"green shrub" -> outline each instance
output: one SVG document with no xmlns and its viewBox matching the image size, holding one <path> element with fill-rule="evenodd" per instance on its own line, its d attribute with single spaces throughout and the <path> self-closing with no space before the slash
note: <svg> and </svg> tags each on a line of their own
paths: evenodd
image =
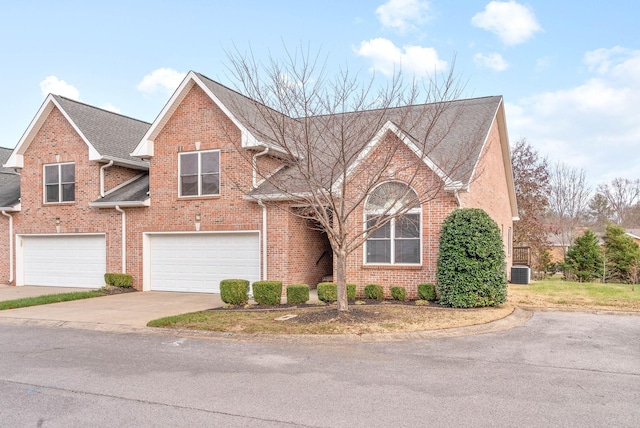
<svg viewBox="0 0 640 428">
<path fill-rule="evenodd" d="M 403 301 L 407 300 L 406 299 L 406 291 L 405 287 L 399 286 L 393 286 L 395 287 L 391 287 L 391 295 L 394 300 Z"/>
<path fill-rule="evenodd" d="M 262 305 L 275 305 L 280 304 L 282 293 L 282 281 L 267 281 L 257 281 L 252 284 L 253 292 L 253 297 L 256 303 Z"/>
<path fill-rule="evenodd" d="M 286 287 L 287 304 L 306 304 L 309 300 L 309 286 L 305 284 L 292 284 Z"/>
<path fill-rule="evenodd" d="M 332 283 L 326 282 L 324 283 L 319 283 L 317 289 L 318 287 L 318 296 L 319 300 L 326 302 L 332 302 L 337 301 L 337 283 Z M 356 284 L 347 284 L 347 296 L 348 300 L 355 300 L 356 294 Z"/>
<path fill-rule="evenodd" d="M 507 287 L 505 268 L 505 256 L 500 229 L 487 213 L 480 209 L 458 209 L 448 216 L 442 226 L 437 267 L 438 296 L 441 305 L 462 308 L 500 305 L 506 301 Z"/>
<path fill-rule="evenodd" d="M 337 284 L 329 282 L 318 283 L 317 289 L 318 299 L 323 302 L 332 302 L 337 301 Z"/>
<path fill-rule="evenodd" d="M 373 284 L 369 284 L 365 286 L 364 290 L 365 298 L 370 299 L 372 299 L 382 301 L 384 298 L 384 290 L 382 286 L 381 285 Z"/>
<path fill-rule="evenodd" d="M 429 301 L 436 301 L 436 289 L 434 284 L 427 283 L 423 284 L 418 284 L 418 295 L 419 299 Z"/>
<path fill-rule="evenodd" d="M 579 282 L 588 282 L 593 280 L 602 277 L 604 260 L 598 238 L 592 231 L 587 230 L 583 235 L 575 239 L 574 243 L 568 248 L 565 258 L 565 276 L 570 278 L 575 276 Z"/>
<path fill-rule="evenodd" d="M 104 273 L 104 279 L 106 284 L 111 286 L 122 287 L 132 287 L 133 283 L 133 279 L 132 275 L 124 273 Z"/>
<path fill-rule="evenodd" d="M 235 305 L 243 305 L 248 302 L 249 282 L 248 280 L 238 279 L 226 279 L 221 281 L 220 282 L 220 288 L 221 298 L 224 303 Z"/>
</svg>

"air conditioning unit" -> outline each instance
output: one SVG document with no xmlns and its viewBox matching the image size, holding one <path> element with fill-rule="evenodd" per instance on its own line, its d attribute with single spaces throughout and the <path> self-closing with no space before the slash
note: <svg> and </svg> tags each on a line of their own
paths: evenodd
<svg viewBox="0 0 640 428">
<path fill-rule="evenodd" d="M 516 284 L 522 284 L 526 285 L 530 284 L 530 276 L 531 278 L 530 268 L 527 266 L 512 266 L 511 271 L 511 283 Z"/>
</svg>

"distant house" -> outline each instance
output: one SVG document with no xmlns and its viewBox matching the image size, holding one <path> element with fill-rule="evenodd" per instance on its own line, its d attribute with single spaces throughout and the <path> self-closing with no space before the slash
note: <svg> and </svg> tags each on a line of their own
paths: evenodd
<svg viewBox="0 0 640 428">
<path fill-rule="evenodd" d="M 5 148 L 4 168 L 0 172 L 0 201 L 3 217 L 0 221 L 0 244 L 7 250 L 0 259 L 0 270 L 5 282 L 20 285 L 96 287 L 103 285 L 103 273 L 124 271 L 133 275 L 136 289 L 195 292 L 219 292 L 219 281 L 224 278 L 279 279 L 286 284 L 299 283 L 315 284 L 334 273 L 329 240 L 323 232 L 309 227 L 303 219 L 260 202 L 289 203 L 267 182 L 256 181 L 252 163 L 245 160 L 252 156 L 256 165 L 280 174 L 285 164 L 275 142 L 264 140 L 260 120 L 247 121 L 255 102 L 198 73 L 190 71 L 153 123 L 147 123 L 54 95 L 48 96 L 10 156 Z M 447 144 L 479 147 L 466 174 L 453 177 L 425 162 L 422 173 L 458 183 L 435 199 L 410 212 L 421 224 L 402 256 L 388 251 L 399 237 L 392 230 L 375 245 L 369 241 L 349 258 L 347 279 L 362 288 L 368 283 L 406 286 L 409 294 L 415 297 L 419 283 L 434 282 L 441 224 L 452 211 L 460 207 L 475 207 L 485 209 L 500 227 L 510 268 L 512 226 L 517 214 L 502 97 L 487 97 L 454 102 L 460 108 L 459 127 L 454 126 Z M 398 160 L 400 166 L 404 156 L 415 156 L 409 140 L 397 137 Z M 401 135 L 402 131 L 386 124 L 380 132 Z M 402 180 L 391 179 L 384 186 L 402 186 Z M 257 157 L 267 147 L 274 149 L 267 154 Z"/>
</svg>

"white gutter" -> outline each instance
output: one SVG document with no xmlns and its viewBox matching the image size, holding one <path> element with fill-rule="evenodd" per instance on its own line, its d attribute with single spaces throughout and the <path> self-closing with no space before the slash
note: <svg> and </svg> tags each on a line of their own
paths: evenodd
<svg viewBox="0 0 640 428">
<path fill-rule="evenodd" d="M 122 248 L 121 252 L 122 254 L 122 273 L 126 273 L 126 215 L 125 210 L 121 209 L 119 205 L 115 206 L 116 211 L 121 212 L 122 222 L 122 236 L 121 240 Z"/>
<path fill-rule="evenodd" d="M 268 249 L 267 242 L 267 208 L 265 204 L 260 200 L 258 200 L 258 204 L 262 207 L 262 216 L 263 214 L 262 223 L 262 271 L 263 275 L 262 280 L 267 280 L 267 247 Z"/>
<path fill-rule="evenodd" d="M 262 152 L 257 153 L 253 156 L 252 165 L 252 180 L 253 188 L 257 188 L 257 158 L 261 156 L 265 155 L 269 152 L 270 148 L 266 147 Z"/>
<path fill-rule="evenodd" d="M 100 167 L 100 196 L 103 197 L 105 196 L 104 181 L 105 181 L 104 176 L 104 171 L 105 169 L 110 167 L 114 164 L 114 160 L 110 160 L 109 163 L 106 164 Z"/>
<path fill-rule="evenodd" d="M 13 276 L 13 241 L 13 219 L 12 215 L 3 210 L 1 214 L 9 218 L 9 257 L 10 261 L 9 266 L 10 266 L 9 279 L 9 283 L 12 283 L 14 279 Z"/>
</svg>

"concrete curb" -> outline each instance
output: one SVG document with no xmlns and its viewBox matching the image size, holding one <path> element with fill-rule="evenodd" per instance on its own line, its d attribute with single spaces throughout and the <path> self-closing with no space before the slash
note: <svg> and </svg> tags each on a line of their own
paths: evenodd
<svg viewBox="0 0 640 428">
<path fill-rule="evenodd" d="M 303 335 L 273 335 L 228 333 L 193 330 L 146 327 L 136 327 L 127 325 L 32 319 L 18 318 L 0 318 L 0 324 L 91 330 L 96 331 L 131 334 L 169 335 L 173 336 L 215 340 L 302 343 L 319 343 L 384 342 L 442 338 L 491 333 L 503 331 L 523 325 L 532 317 L 533 312 L 516 307 L 508 316 L 488 323 L 462 327 L 414 332 L 373 334 Z"/>
</svg>

